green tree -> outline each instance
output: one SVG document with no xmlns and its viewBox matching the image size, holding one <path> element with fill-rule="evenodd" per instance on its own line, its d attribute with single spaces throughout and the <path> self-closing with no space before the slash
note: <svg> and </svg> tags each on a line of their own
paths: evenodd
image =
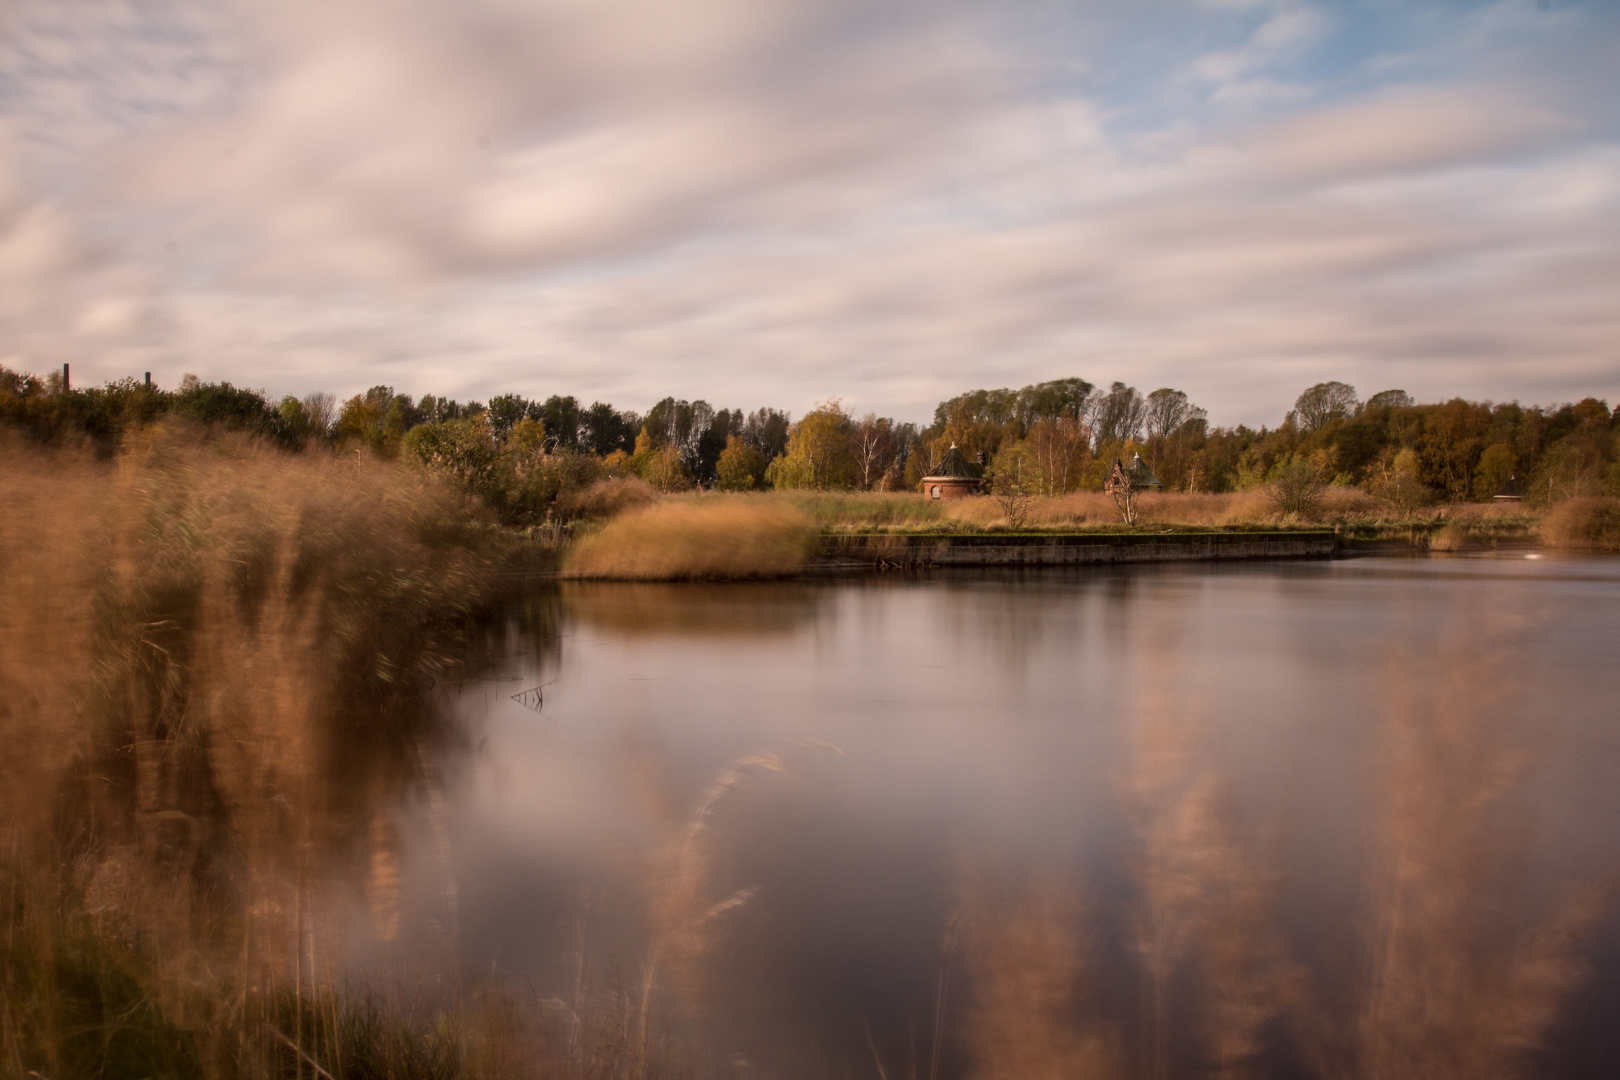
<svg viewBox="0 0 1620 1080">
<path fill-rule="evenodd" d="M 1316 513 L 1326 489 L 1325 474 L 1332 466 L 1323 460 L 1314 460 L 1302 453 L 1294 453 L 1275 465 L 1270 473 L 1268 495 L 1276 510 L 1280 513 L 1309 517 Z"/>
</svg>

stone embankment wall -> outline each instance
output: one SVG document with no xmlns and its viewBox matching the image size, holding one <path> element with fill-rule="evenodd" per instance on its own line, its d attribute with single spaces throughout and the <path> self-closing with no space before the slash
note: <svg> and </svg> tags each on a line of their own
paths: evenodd
<svg viewBox="0 0 1620 1080">
<path fill-rule="evenodd" d="M 936 535 L 857 534 L 824 536 L 819 553 L 825 561 L 897 567 L 995 566 L 1053 566 L 1112 563 L 1331 557 L 1335 552 L 1336 534 L 1327 530 L 1283 533 L 1231 532 L 1148 534 L 994 534 Z"/>
</svg>

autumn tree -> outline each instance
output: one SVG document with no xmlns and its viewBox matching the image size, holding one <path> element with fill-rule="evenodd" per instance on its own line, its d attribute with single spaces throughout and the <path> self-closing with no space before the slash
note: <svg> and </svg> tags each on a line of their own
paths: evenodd
<svg viewBox="0 0 1620 1080">
<path fill-rule="evenodd" d="M 1146 455 L 1162 481 L 1173 487 L 1187 487 L 1191 468 L 1188 458 L 1190 440 L 1202 433 L 1207 417 L 1206 411 L 1193 403 L 1185 392 L 1167 387 L 1154 390 L 1145 400 L 1144 425 L 1147 442 Z"/>
<path fill-rule="evenodd" d="M 1089 433 L 1083 422 L 1070 416 L 1064 416 L 1054 420 L 1041 420 L 1031 426 L 1025 444 L 1028 449 L 1035 481 L 1041 494 L 1052 496 L 1064 494 L 1079 486 L 1082 466 L 1089 453 Z"/>
<path fill-rule="evenodd" d="M 809 413 L 793 426 L 785 453 L 770 463 L 765 478 L 774 486 L 780 488 L 811 488 L 817 490 L 850 489 L 856 478 L 856 467 L 850 446 L 851 418 L 838 399 L 830 399 Z"/>
<path fill-rule="evenodd" d="M 1027 443 L 1020 441 L 1003 446 L 992 463 L 987 476 L 991 492 L 1002 512 L 1008 526 L 1013 529 L 1020 529 L 1025 525 L 1036 495 L 1038 483 L 1037 470 L 1033 454 Z"/>
<path fill-rule="evenodd" d="M 744 491 L 753 490 L 762 486 L 768 463 L 761 452 L 738 436 L 734 435 L 729 437 L 717 463 L 717 488 L 726 491 Z"/>
</svg>

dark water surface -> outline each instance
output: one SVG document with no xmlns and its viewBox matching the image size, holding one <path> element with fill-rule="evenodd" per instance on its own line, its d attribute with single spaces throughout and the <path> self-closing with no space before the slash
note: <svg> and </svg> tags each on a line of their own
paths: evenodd
<svg viewBox="0 0 1620 1080">
<path fill-rule="evenodd" d="M 475 745 L 444 766 L 439 795 L 405 811 L 397 935 L 380 954 L 502 977 L 567 1010 L 618 988 L 695 1042 L 702 1075 L 796 1077 L 1122 1075 L 1405 1076 L 1620 1075 L 1620 723 L 1620 561 L 1513 557 L 1283 563 L 723 585 L 580 585 L 540 588 L 514 598 L 511 619 L 488 643 L 497 659 L 455 698 Z"/>
</svg>

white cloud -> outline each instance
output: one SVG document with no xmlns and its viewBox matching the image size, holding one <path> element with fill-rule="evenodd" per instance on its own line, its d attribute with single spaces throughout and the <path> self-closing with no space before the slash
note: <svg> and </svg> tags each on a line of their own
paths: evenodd
<svg viewBox="0 0 1620 1080">
<path fill-rule="evenodd" d="M 391 383 L 415 393 L 566 392 L 642 407 L 669 392 L 729 405 L 803 407 L 829 395 L 919 419 L 955 391 L 1072 374 L 1186 388 L 1221 421 L 1275 421 L 1302 386 L 1329 376 L 1432 395 L 1567 397 L 1589 391 L 1618 396 L 1620 149 L 1573 119 L 1533 76 L 1385 85 L 1346 100 L 1303 82 L 1298 60 L 1334 30 L 1317 8 L 1262 6 L 1244 34 L 1163 80 L 1198 86 L 1220 109 L 1180 114 L 1164 132 L 1115 132 L 1083 87 L 1050 91 L 979 15 L 820 3 L 609 4 L 572 2 L 269 8 L 210 21 L 165 8 L 161 17 L 191 29 L 151 85 L 120 72 L 139 69 L 140 20 L 84 33 L 86 56 L 118 59 L 92 91 L 76 83 L 72 35 L 34 44 L 25 19 L 6 24 L 8 56 L 49 55 L 38 79 L 0 97 L 14 135 L 0 161 L 0 349 L 41 369 L 71 359 L 81 381 L 150 368 L 172 383 L 182 369 L 287 393 Z M 79 117 L 53 142 L 39 132 L 58 117 Z M 125 97 L 166 103 L 146 117 Z M 88 123 L 106 98 L 112 122 Z"/>
</svg>

